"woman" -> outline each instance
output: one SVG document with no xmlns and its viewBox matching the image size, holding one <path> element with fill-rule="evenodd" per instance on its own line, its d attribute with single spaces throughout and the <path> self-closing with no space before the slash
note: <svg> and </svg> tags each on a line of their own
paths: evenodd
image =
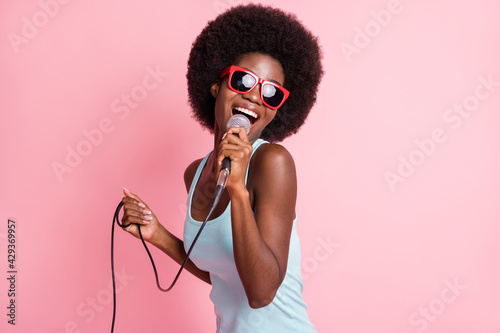
<svg viewBox="0 0 500 333">
<path fill-rule="evenodd" d="M 189 100 L 196 119 L 214 134 L 214 150 L 204 158 L 196 160 L 187 167 L 184 176 L 188 197 L 188 212 L 184 227 L 184 241 L 171 234 L 138 196 L 125 190 L 123 223 L 134 223 L 125 230 L 138 238 L 138 224 L 145 240 L 159 248 L 177 262 L 181 263 L 211 205 L 222 160 L 227 156 L 231 161 L 231 171 L 224 194 L 194 248 L 185 269 L 212 286 L 210 297 L 215 307 L 217 332 L 316 332 L 309 320 L 301 293 L 302 289 L 300 251 L 297 233 L 295 208 L 297 189 L 296 173 L 293 158 L 283 146 L 275 143 L 298 131 L 315 102 L 317 89 L 322 76 L 321 54 L 316 38 L 292 15 L 274 8 L 258 5 L 247 5 L 232 8 L 208 24 L 193 44 L 188 63 L 188 84 Z M 238 113 L 247 116 L 251 123 L 248 135 L 243 127 L 226 128 L 229 118 Z"/>
</svg>

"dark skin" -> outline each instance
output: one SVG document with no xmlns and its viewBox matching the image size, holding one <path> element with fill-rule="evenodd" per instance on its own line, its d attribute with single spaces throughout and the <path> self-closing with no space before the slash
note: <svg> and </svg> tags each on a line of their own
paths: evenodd
<svg viewBox="0 0 500 333">
<path fill-rule="evenodd" d="M 283 146 L 276 144 L 264 144 L 254 154 L 250 162 L 252 145 L 279 110 L 272 110 L 263 104 L 260 97 L 260 84 L 247 94 L 237 94 L 227 87 L 227 76 L 213 83 L 210 91 L 216 100 L 215 109 L 214 150 L 208 159 L 195 188 L 191 210 L 193 219 L 203 221 L 208 213 L 222 160 L 228 156 L 231 160 L 231 173 L 221 200 L 211 218 L 217 217 L 226 209 L 227 205 L 231 204 L 231 222 L 233 241 L 233 252 L 237 270 L 251 307 L 258 308 L 268 305 L 273 299 L 286 274 L 290 236 L 295 213 L 297 189 L 296 173 L 293 158 Z M 125 230 L 138 238 L 137 224 L 141 224 L 141 229 L 144 239 L 158 248 L 180 264 L 185 256 L 183 241 L 173 235 L 162 225 L 144 202 L 136 195 L 125 190 L 123 223 L 135 223 Z M 282 68 L 278 61 L 270 56 L 259 53 L 250 53 L 243 56 L 234 64 L 252 71 L 261 78 L 283 84 L 285 79 Z M 249 134 L 241 127 L 233 127 L 226 131 L 226 123 L 233 114 L 236 106 L 257 114 L 257 120 L 252 119 L 252 125 Z M 184 175 L 185 184 L 188 192 L 201 158 L 188 165 Z M 190 272 L 205 282 L 210 283 L 209 273 L 196 267 L 190 260 L 185 268 Z M 250 175 L 245 186 L 245 177 L 248 166 Z"/>
</svg>

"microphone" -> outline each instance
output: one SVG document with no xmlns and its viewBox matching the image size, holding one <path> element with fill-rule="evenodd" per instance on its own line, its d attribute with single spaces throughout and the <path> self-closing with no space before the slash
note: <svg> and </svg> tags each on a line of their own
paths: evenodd
<svg viewBox="0 0 500 333">
<path fill-rule="evenodd" d="M 231 161 L 229 157 L 225 157 L 222 163 L 219 175 L 217 182 L 217 186 L 215 192 L 214 200 L 212 206 L 214 209 L 217 204 L 226 185 L 227 180 L 231 171 Z M 247 133 L 249 133 L 251 124 L 248 118 L 242 114 L 237 114 L 232 116 L 229 120 L 227 124 L 228 131 L 230 127 L 244 127 Z"/>
</svg>

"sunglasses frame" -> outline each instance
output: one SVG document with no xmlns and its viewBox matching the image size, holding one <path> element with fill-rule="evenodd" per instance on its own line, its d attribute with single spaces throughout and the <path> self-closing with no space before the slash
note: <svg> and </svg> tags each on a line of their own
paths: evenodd
<svg viewBox="0 0 500 333">
<path fill-rule="evenodd" d="M 276 110 L 280 108 L 288 97 L 290 92 L 280 85 L 274 82 L 262 79 L 247 69 L 233 65 L 224 69 L 221 74 L 219 78 L 221 78 L 228 74 L 229 74 L 228 81 L 228 86 L 231 91 L 241 94 L 246 94 L 250 92 L 259 84 L 261 85 L 260 97 L 264 105 L 271 109 Z M 235 89 L 230 84 L 232 76 L 235 71 L 240 71 L 245 73 L 251 76 L 255 79 L 255 83 L 248 91 L 242 92 Z M 262 86 L 266 84 L 271 85 L 282 91 L 284 96 L 282 100 L 278 106 L 272 106 L 267 103 L 264 99 Z"/>
</svg>

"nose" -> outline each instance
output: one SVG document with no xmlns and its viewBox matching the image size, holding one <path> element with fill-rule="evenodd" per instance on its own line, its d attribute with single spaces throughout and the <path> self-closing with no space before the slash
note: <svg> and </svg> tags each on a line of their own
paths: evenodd
<svg viewBox="0 0 500 333">
<path fill-rule="evenodd" d="M 261 98 L 261 83 L 258 83 L 251 91 L 246 94 L 243 95 L 243 98 L 248 100 L 259 105 L 263 104 L 262 103 Z"/>
</svg>

